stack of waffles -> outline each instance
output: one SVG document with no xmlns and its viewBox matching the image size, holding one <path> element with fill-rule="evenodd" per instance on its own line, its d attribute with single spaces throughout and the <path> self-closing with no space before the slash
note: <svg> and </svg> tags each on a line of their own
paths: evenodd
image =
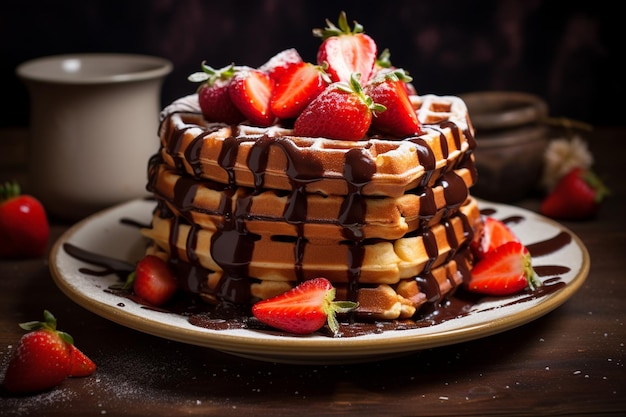
<svg viewBox="0 0 626 417">
<path fill-rule="evenodd" d="M 148 252 L 165 258 L 176 271 L 181 287 L 212 304 L 248 305 L 284 292 L 305 280 L 322 276 L 330 280 L 337 289 L 337 298 L 359 302 L 355 316 L 380 320 L 408 319 L 447 299 L 469 274 L 473 263 L 469 243 L 478 235 L 482 222 L 477 205 L 468 190 L 476 182 L 473 130 L 464 101 L 455 96 L 415 95 L 409 96 L 421 125 L 421 133 L 400 139 L 372 135 L 355 142 L 316 137 L 295 136 L 292 129 L 278 125 L 259 127 L 244 123 L 232 125 L 207 121 L 200 110 L 197 93 L 177 100 L 161 112 L 160 151 L 150 160 L 148 188 L 158 200 L 151 226 L 141 231 L 152 242 Z"/>
</svg>

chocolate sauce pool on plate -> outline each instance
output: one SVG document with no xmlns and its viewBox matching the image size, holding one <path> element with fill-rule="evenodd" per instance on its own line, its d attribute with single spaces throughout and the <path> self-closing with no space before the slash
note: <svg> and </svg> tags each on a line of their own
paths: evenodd
<svg viewBox="0 0 626 417">
<path fill-rule="evenodd" d="M 406 330 L 427 327 L 477 312 L 502 307 L 502 302 L 510 297 L 510 303 L 505 302 L 504 306 L 517 304 L 549 295 L 566 286 L 559 275 L 569 272 L 571 268 L 561 265 L 534 265 L 535 272 L 543 281 L 543 285 L 533 291 L 529 291 L 509 297 L 490 297 L 468 292 L 459 287 L 453 295 L 440 302 L 429 303 L 421 309 L 412 319 L 387 321 L 369 321 L 341 318 L 339 331 L 342 337 L 353 337 L 367 334 Z M 297 337 L 270 328 L 257 321 L 250 313 L 250 307 L 224 301 L 219 305 L 210 305 L 200 300 L 192 289 L 184 288 L 164 307 L 158 308 L 150 305 L 127 290 L 113 286 L 102 290 L 142 305 L 142 308 L 183 316 L 193 325 L 212 330 L 245 329 L 253 331 L 262 331 L 270 334 Z M 128 274 L 134 270 L 135 264 L 88 251 L 67 242 L 62 247 L 72 257 L 100 268 L 80 268 L 79 272 L 85 275 L 100 276 L 114 274 L 120 278 L 120 283 L 124 282 Z M 571 243 L 572 237 L 567 231 L 561 231 L 552 237 L 527 245 L 533 257 L 541 257 L 555 252 Z M 502 220 L 506 223 L 522 223 L 526 220 L 522 215 Z M 121 223 L 142 227 L 146 226 L 129 219 L 120 219 Z M 481 308 L 481 304 L 497 300 L 499 307 Z M 489 209 L 484 209 L 480 211 L 484 215 L 493 215 L 496 211 Z M 316 333 L 332 337 L 325 327 Z M 119 302 L 118 307 L 124 307 L 124 302 Z"/>
</svg>

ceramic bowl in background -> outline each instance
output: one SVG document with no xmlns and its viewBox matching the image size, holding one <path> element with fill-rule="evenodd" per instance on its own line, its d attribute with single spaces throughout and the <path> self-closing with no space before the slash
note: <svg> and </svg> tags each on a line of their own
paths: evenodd
<svg viewBox="0 0 626 417">
<path fill-rule="evenodd" d="M 173 70 L 171 62 L 163 58 L 133 54 L 99 53 L 50 56 L 36 59 L 21 64 L 16 71 L 28 89 L 30 97 L 30 140 L 28 148 L 29 173 L 27 187 L 29 191 L 41 200 L 49 213 L 62 219 L 76 220 L 109 206 L 146 195 L 147 169 L 148 158 L 159 149 L 158 130 L 161 88 L 164 77 Z"/>
<path fill-rule="evenodd" d="M 549 128 L 544 122 L 548 115 L 548 107 L 545 101 L 538 96 L 522 92 L 506 91 L 471 92 L 461 95 L 467 106 L 474 129 L 477 146 L 475 151 L 478 182 L 472 189 L 472 194 L 478 197 L 493 201 L 510 203 L 522 199 L 537 188 L 543 172 L 543 156 L 549 141 Z"/>
</svg>

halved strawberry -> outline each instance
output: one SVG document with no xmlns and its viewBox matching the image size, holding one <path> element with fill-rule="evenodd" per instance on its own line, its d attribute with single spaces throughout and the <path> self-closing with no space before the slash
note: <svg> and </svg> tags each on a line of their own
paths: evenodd
<svg viewBox="0 0 626 417">
<path fill-rule="evenodd" d="M 220 122 L 228 124 L 237 124 L 245 120 L 244 114 L 235 106 L 230 97 L 229 92 L 229 86 L 233 76 L 237 70 L 235 66 L 231 65 L 218 70 L 214 69 L 203 62 L 201 67 L 203 71 L 191 74 L 188 79 L 193 82 L 199 82 L 203 83 L 197 88 L 199 105 L 204 116 L 208 121 L 215 122 Z"/>
<path fill-rule="evenodd" d="M 369 80 L 375 65 L 377 56 L 377 46 L 374 40 L 363 32 L 363 27 L 354 21 L 354 28 L 350 29 L 345 12 L 340 13 L 337 27 L 327 19 L 327 27 L 323 29 L 313 29 L 313 35 L 324 39 L 317 53 L 317 63 L 325 68 L 334 82 L 342 81 L 347 83 L 355 72 L 360 74 L 360 82 L 364 84 Z"/>
<path fill-rule="evenodd" d="M 371 124 L 373 111 L 383 111 L 385 107 L 375 103 L 369 96 L 365 95 L 358 81 L 358 74 L 354 74 L 349 84 L 341 82 L 331 84 L 307 106 L 294 123 L 294 134 L 300 136 L 323 137 L 341 140 L 357 141 L 363 138 Z"/>
<path fill-rule="evenodd" d="M 166 303 L 174 294 L 178 288 L 177 280 L 174 274 L 163 259 L 153 255 L 145 255 L 138 263 L 134 272 L 130 274 L 124 287 L 128 289 L 132 288 L 135 294 L 151 304 L 155 306 L 160 306 Z"/>
<path fill-rule="evenodd" d="M 274 82 L 269 75 L 259 70 L 253 69 L 247 69 L 236 72 L 229 86 L 229 94 L 231 99 L 234 104 L 247 118 L 251 123 L 261 126 L 268 126 L 272 124 L 275 119 L 275 117 L 271 110 L 270 102 L 274 89 Z"/>
<path fill-rule="evenodd" d="M 387 110 L 375 114 L 372 123 L 372 127 L 379 132 L 397 137 L 403 137 L 411 135 L 416 135 L 421 133 L 420 125 L 417 116 L 416 112 L 409 98 L 406 87 L 406 83 L 412 80 L 402 69 L 385 69 L 378 72 L 368 83 L 365 87 L 365 93 L 369 95 L 374 102 L 384 105 Z"/>
<path fill-rule="evenodd" d="M 483 220 L 483 231 L 480 239 L 472 243 L 472 249 L 475 256 L 479 259 L 483 258 L 486 254 L 507 242 L 512 241 L 519 241 L 516 235 L 510 230 L 508 226 L 501 221 L 489 216 L 485 216 Z"/>
<path fill-rule="evenodd" d="M 259 70 L 268 74 L 274 81 L 278 81 L 290 67 L 296 64 L 302 63 L 303 61 L 296 49 L 291 48 L 279 52 L 258 68 Z"/>
<path fill-rule="evenodd" d="M 541 284 L 532 267 L 531 255 L 526 247 L 518 241 L 512 241 L 504 244 L 486 254 L 484 258 L 476 263 L 471 272 L 471 277 L 464 285 L 468 291 L 490 295 L 499 296 L 514 294 L 528 288 L 533 291 Z"/>
<path fill-rule="evenodd" d="M 358 307 L 357 303 L 346 301 L 334 301 L 336 290 L 328 280 L 322 277 L 305 281 L 292 289 L 275 297 L 257 302 L 252 308 L 253 315 L 261 322 L 278 329 L 297 334 L 309 334 L 323 327 L 326 322 L 334 335 L 338 333 L 338 322 L 336 318 L 336 313 L 346 313 Z"/>
<path fill-rule="evenodd" d="M 295 118 L 300 114 L 309 103 L 325 90 L 330 80 L 321 67 L 309 63 L 301 62 L 292 65 L 283 72 L 282 76 L 278 79 L 271 102 L 271 109 L 275 116 L 285 119 Z"/>
</svg>

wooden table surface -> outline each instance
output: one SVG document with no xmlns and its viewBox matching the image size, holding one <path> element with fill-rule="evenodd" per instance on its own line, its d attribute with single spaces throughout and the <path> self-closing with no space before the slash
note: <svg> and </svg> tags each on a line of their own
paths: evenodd
<svg viewBox="0 0 626 417">
<path fill-rule="evenodd" d="M 0 376 L 23 332 L 17 323 L 41 318 L 44 308 L 56 314 L 60 327 L 74 336 L 78 346 L 98 364 L 98 371 L 91 377 L 67 380 L 56 389 L 38 395 L 15 397 L 0 391 L 0 415 L 42 415 L 49 416 L 130 415 L 172 416 L 179 415 L 257 416 L 310 415 L 439 415 L 626 415 L 626 323 L 626 183 L 618 168 L 622 165 L 626 128 L 597 128 L 586 137 L 596 160 L 595 167 L 613 191 L 597 218 L 591 221 L 562 223 L 582 239 L 590 254 L 591 266 L 589 276 L 579 291 L 560 307 L 535 321 L 509 331 L 470 342 L 422 351 L 378 362 L 344 365 L 287 365 L 243 359 L 205 348 L 162 339 L 118 325 L 84 309 L 66 297 L 53 283 L 46 259 L 0 261 Z M 21 130 L 2 129 L 0 137 L 0 181 L 23 175 L 24 150 L 21 143 L 25 133 Z M 51 243 L 71 225 L 53 220 Z M 528 199 L 518 204 L 535 211 L 539 201 Z"/>
</svg>

